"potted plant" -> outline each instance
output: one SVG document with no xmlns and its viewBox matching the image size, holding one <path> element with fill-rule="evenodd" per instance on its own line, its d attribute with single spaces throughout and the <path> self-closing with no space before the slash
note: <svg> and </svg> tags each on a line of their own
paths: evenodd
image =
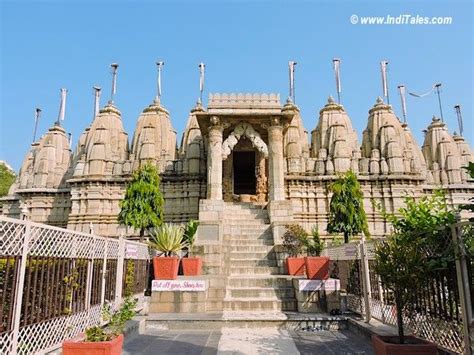
<svg viewBox="0 0 474 355">
<path fill-rule="evenodd" d="M 154 278 L 164 280 L 172 280 L 176 279 L 178 274 L 179 260 L 178 253 L 180 253 L 182 249 L 186 247 L 186 244 L 183 239 L 183 227 L 166 223 L 156 229 L 152 235 L 149 243 L 150 247 L 157 251 L 158 255 L 153 258 L 153 262 Z"/>
<path fill-rule="evenodd" d="M 289 275 L 298 276 L 304 275 L 305 271 L 305 260 L 303 256 L 302 256 L 304 248 L 307 243 L 307 233 L 300 225 L 296 224 L 285 225 L 286 231 L 283 236 L 283 249 L 287 252 L 288 256 L 286 259 L 287 270 Z"/>
<path fill-rule="evenodd" d="M 310 279 L 325 280 L 329 278 L 329 257 L 321 257 L 320 255 L 323 249 L 323 243 L 320 238 L 318 228 L 316 224 L 312 229 L 312 238 L 307 238 L 305 242 L 305 246 L 307 254 L 308 255 L 305 259 L 305 265 L 307 278 Z"/>
<path fill-rule="evenodd" d="M 195 241 L 196 233 L 199 223 L 199 222 L 195 220 L 191 220 L 184 226 L 184 234 L 183 238 L 188 250 L 187 257 L 182 258 L 181 263 L 182 261 L 183 274 L 186 276 L 193 276 L 200 275 L 202 267 L 202 262 L 201 258 L 197 257 L 190 257 Z"/>
<path fill-rule="evenodd" d="M 132 319 L 136 313 L 135 309 L 137 301 L 128 295 L 124 300 L 120 308 L 113 313 L 109 307 L 104 308 L 103 313 L 103 318 L 108 324 L 104 327 L 96 326 L 85 329 L 85 333 L 74 339 L 63 342 L 62 349 L 63 355 L 119 355 L 122 353 L 123 339 L 123 333 L 126 321 Z"/>
</svg>

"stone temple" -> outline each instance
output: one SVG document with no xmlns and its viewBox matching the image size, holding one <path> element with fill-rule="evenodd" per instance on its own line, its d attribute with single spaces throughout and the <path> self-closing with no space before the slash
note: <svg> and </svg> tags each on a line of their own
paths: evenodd
<svg viewBox="0 0 474 355">
<path fill-rule="evenodd" d="M 474 195 L 474 185 L 462 167 L 474 159 L 469 146 L 462 136 L 449 134 L 446 125 L 435 117 L 426 130 L 423 146 L 417 144 L 407 125 L 400 122 L 391 107 L 378 98 L 368 113 L 368 122 L 360 143 L 345 109 L 331 98 L 319 112 L 319 119 L 310 136 L 303 126 L 299 108 L 289 99 L 283 106 L 277 94 L 210 94 L 207 109 L 198 103 L 191 111 L 179 146 L 169 113 L 157 99 L 139 115 L 132 141 L 124 130 L 120 111 L 111 101 L 96 115 L 91 125 L 84 130 L 75 149 L 71 149 L 65 130 L 58 123 L 31 146 L 9 195 L 1 200 L 3 215 L 89 232 L 92 226 L 95 234 L 109 237 L 138 236 L 138 232 L 118 226 L 119 205 L 132 172 L 146 162 L 153 162 L 159 168 L 167 222 L 183 223 L 196 218 L 200 222 L 196 244 L 193 253 L 202 257 L 204 271 L 210 285 L 206 293 L 195 293 L 185 302 L 176 302 L 172 295 L 155 296 L 150 305 L 150 312 L 266 311 L 320 311 L 309 300 L 294 291 L 291 277 L 287 276 L 284 264 L 285 254 L 281 247 L 285 223 L 299 223 L 308 231 L 316 224 L 322 238 L 334 238 L 326 232 L 330 199 L 328 187 L 338 174 L 351 170 L 357 173 L 363 189 L 370 231 L 373 237 L 381 237 L 388 233 L 390 227 L 373 205 L 373 199 L 391 212 L 400 208 L 406 195 L 420 197 L 440 187 L 445 189 L 449 203 L 453 205 L 464 203 Z"/>
<path fill-rule="evenodd" d="M 4 215 L 17 218 L 26 217 L 34 221 L 86 232 L 93 226 L 95 233 L 116 238 L 121 232 L 117 219 L 120 201 L 133 171 L 146 162 L 153 162 L 159 168 L 165 203 L 165 221 L 179 223 L 198 218 L 200 222 L 199 243 L 221 243 L 226 232 L 225 211 L 246 201 L 258 206 L 265 206 L 275 242 L 278 242 L 280 226 L 289 222 L 299 223 L 308 230 L 316 224 L 322 237 L 327 237 L 326 229 L 329 201 L 328 186 L 338 174 L 350 169 L 356 172 L 363 188 L 370 231 L 375 238 L 387 234 L 389 227 L 372 205 L 372 198 L 390 211 L 400 208 L 405 195 L 422 196 L 440 187 L 445 188 L 450 204 L 458 205 L 474 194 L 474 186 L 463 167 L 474 158 L 468 143 L 460 135 L 451 135 L 442 121 L 435 117 L 427 128 L 422 148 L 417 144 L 407 125 L 400 122 L 391 107 L 378 98 L 368 113 L 368 121 L 360 144 L 345 108 L 330 97 L 319 113 L 319 119 L 310 136 L 303 126 L 299 108 L 289 100 L 283 106 L 277 94 L 210 94 L 207 109 L 198 103 L 191 111 L 179 146 L 169 113 L 156 98 L 139 116 L 132 140 L 124 130 L 120 110 L 111 101 L 99 111 L 90 126 L 84 130 L 74 151 L 70 146 L 66 131 L 57 123 L 32 146 L 25 158 L 16 182 L 11 188 L 8 196 L 2 199 Z"/>
</svg>

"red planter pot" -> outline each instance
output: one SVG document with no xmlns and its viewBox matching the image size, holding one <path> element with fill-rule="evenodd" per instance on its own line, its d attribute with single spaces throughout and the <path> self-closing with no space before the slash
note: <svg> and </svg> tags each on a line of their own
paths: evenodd
<svg viewBox="0 0 474 355">
<path fill-rule="evenodd" d="M 154 257 L 153 260 L 154 275 L 154 279 L 165 280 L 172 280 L 177 279 L 179 264 L 179 257 Z"/>
<path fill-rule="evenodd" d="M 294 276 L 299 276 L 304 275 L 305 271 L 305 259 L 302 257 L 288 257 L 286 260 L 288 274 Z"/>
<path fill-rule="evenodd" d="M 202 259 L 198 257 L 187 257 L 189 258 L 185 258 L 181 259 L 183 271 L 183 275 L 186 276 L 196 276 L 201 274 L 202 266 Z"/>
<path fill-rule="evenodd" d="M 63 342 L 62 349 L 62 354 L 65 355 L 119 355 L 122 353 L 123 341 L 123 335 L 119 335 L 119 336 L 110 341 L 100 342 L 85 342 L 81 340 L 84 338 L 79 338 L 74 340 L 70 340 Z"/>
<path fill-rule="evenodd" d="M 437 355 L 437 346 L 434 344 L 425 340 L 417 338 L 413 336 L 405 336 L 405 341 L 409 343 L 399 344 L 388 342 L 392 339 L 398 339 L 398 337 L 390 336 L 384 336 L 372 335 L 372 342 L 376 355 L 396 355 L 400 354 L 407 355 Z"/>
<path fill-rule="evenodd" d="M 329 278 L 329 261 L 330 261 L 329 257 L 305 257 L 305 261 L 306 273 L 308 279 L 325 280 Z"/>
</svg>

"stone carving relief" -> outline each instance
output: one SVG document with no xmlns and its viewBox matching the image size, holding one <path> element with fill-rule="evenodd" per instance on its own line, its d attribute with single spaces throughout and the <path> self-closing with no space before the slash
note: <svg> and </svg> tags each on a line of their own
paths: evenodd
<svg viewBox="0 0 474 355">
<path fill-rule="evenodd" d="M 268 156 L 268 148 L 266 144 L 263 140 L 260 135 L 250 124 L 245 122 L 240 122 L 235 128 L 229 135 L 226 140 L 222 144 L 222 159 L 225 160 L 230 154 L 242 136 L 244 136 L 248 138 L 252 144 L 252 146 L 258 150 L 266 159 Z"/>
</svg>

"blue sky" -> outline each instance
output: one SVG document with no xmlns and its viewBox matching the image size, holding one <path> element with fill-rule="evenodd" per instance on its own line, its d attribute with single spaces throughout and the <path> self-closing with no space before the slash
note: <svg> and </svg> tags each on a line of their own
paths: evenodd
<svg viewBox="0 0 474 355">
<path fill-rule="evenodd" d="M 197 64 L 201 61 L 206 63 L 205 103 L 209 92 L 278 92 L 284 102 L 288 92 L 288 60 L 296 60 L 296 102 L 301 109 L 306 129 L 312 131 L 317 123 L 319 109 L 325 104 L 328 96 L 336 94 L 332 57 L 341 57 L 342 101 L 361 139 L 361 134 L 367 123 L 368 111 L 382 92 L 379 63 L 383 59 L 389 60 L 389 91 L 395 111 L 401 116 L 397 85 L 403 83 L 413 92 L 424 92 L 437 82 L 443 83 L 442 98 L 444 115 L 450 131 L 458 130 L 453 105 L 461 104 L 465 125 L 465 136 L 470 143 L 474 143 L 473 108 L 473 4 L 468 1 L 363 2 L 311 1 L 113 1 L 1 1 L 0 160 L 5 160 L 18 170 L 31 142 L 34 123 L 34 108 L 41 107 L 43 111 L 38 133 L 43 134 L 57 119 L 61 86 L 68 89 L 65 129 L 73 134 L 75 144 L 79 135 L 92 120 L 93 104 L 93 84 L 103 87 L 102 106 L 109 97 L 111 77 L 109 63 L 119 62 L 118 89 L 115 101 L 121 111 L 125 128 L 131 140 L 138 115 L 152 100 L 156 91 L 156 59 L 164 60 L 162 104 L 170 111 L 173 124 L 180 138 L 190 109 L 194 106 L 199 93 Z M 397 16 L 403 14 L 426 16 L 453 16 L 453 25 L 352 25 L 349 20 L 352 13 L 361 16 Z M 421 146 L 424 130 L 434 114 L 439 115 L 437 97 L 433 95 L 420 99 L 408 97 L 408 122 Z"/>
</svg>

